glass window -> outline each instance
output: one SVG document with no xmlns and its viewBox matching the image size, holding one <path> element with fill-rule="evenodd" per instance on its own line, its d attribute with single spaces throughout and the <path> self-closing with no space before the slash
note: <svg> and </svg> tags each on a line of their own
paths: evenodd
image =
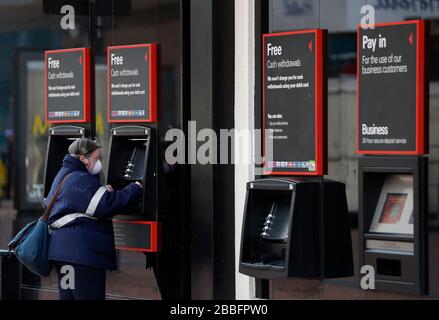
<svg viewBox="0 0 439 320">
<path fill-rule="evenodd" d="M 182 127 L 182 117 L 180 83 L 181 73 L 181 59 L 180 0 L 99 0 L 95 1 L 85 0 L 70 1 L 75 9 L 75 30 L 63 29 L 61 23 L 63 16 L 60 12 L 61 6 L 70 2 L 57 0 L 6 0 L 0 2 L 0 92 L 0 195 L 3 199 L 0 206 L 0 247 L 5 247 L 12 235 L 28 222 L 37 218 L 42 212 L 41 208 L 48 125 L 44 119 L 44 51 L 64 48 L 87 47 L 93 48 L 95 59 L 96 135 L 106 149 L 109 144 L 109 125 L 107 119 L 107 81 L 106 46 L 156 42 L 162 47 L 160 79 L 163 98 L 159 112 L 160 123 L 157 129 L 162 136 L 169 127 Z M 108 273 L 107 290 L 109 298 L 161 299 L 154 272 L 145 268 L 145 254 L 137 252 L 118 252 L 118 271 Z M 41 279 L 24 270 L 23 277 L 23 298 L 36 299 L 57 299 L 55 274 L 48 278 Z M 178 183 L 167 189 L 162 211 L 170 210 L 179 205 L 179 200 L 172 203 L 165 198 L 173 195 L 173 188 L 181 188 Z M 105 173 L 107 166 L 107 151 L 105 148 L 102 157 Z"/>
<path fill-rule="evenodd" d="M 355 215 L 358 211 L 358 187 L 357 156 L 355 151 L 356 107 L 356 26 L 362 22 L 361 8 L 365 5 L 372 5 L 375 10 L 376 23 L 384 22 L 401 21 L 421 18 L 430 20 L 431 38 L 429 54 L 431 58 L 427 67 L 431 79 L 430 92 L 430 144 L 429 167 L 429 209 L 433 219 L 430 219 L 431 225 L 435 225 L 437 221 L 433 215 L 439 208 L 437 195 L 439 191 L 437 181 L 439 173 L 439 150 L 438 146 L 439 138 L 439 110 L 438 61 L 434 58 L 438 56 L 439 44 L 438 38 L 439 32 L 438 24 L 439 20 L 439 1 L 398 1 L 376 0 L 270 0 L 269 4 L 268 21 L 269 32 L 275 32 L 314 28 L 323 28 L 328 29 L 329 36 L 328 43 L 328 122 L 329 172 L 329 176 L 346 184 L 349 209 Z M 357 286 L 358 280 L 343 279 L 326 282 L 335 289 L 339 286 Z M 282 292 L 282 285 L 274 280 L 273 287 L 277 288 L 277 298 L 289 296 L 302 297 L 300 293 L 291 289 L 291 293 Z M 354 257 L 358 256 L 358 236 L 357 231 L 353 229 L 353 241 Z M 331 298 L 338 293 L 328 287 L 325 298 Z M 292 280 L 290 288 L 303 285 L 300 280 Z M 437 232 L 430 232 L 431 239 L 437 239 Z M 430 253 L 430 261 L 435 256 Z M 350 297 L 355 296 L 355 289 Z"/>
</svg>

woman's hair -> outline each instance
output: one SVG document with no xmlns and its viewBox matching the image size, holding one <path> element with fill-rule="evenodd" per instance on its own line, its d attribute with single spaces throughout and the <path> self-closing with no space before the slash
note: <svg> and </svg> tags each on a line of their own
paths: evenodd
<svg viewBox="0 0 439 320">
<path fill-rule="evenodd" d="M 96 140 L 94 140 L 87 138 L 79 138 L 76 140 L 69 146 L 68 151 L 70 155 L 75 157 L 77 158 L 81 155 L 89 156 L 92 153 L 96 150 L 101 148 L 101 144 Z"/>
</svg>

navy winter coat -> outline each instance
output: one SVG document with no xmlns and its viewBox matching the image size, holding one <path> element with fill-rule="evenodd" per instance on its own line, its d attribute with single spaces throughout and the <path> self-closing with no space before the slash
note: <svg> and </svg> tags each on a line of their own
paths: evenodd
<svg viewBox="0 0 439 320">
<path fill-rule="evenodd" d="M 49 255 L 50 260 L 82 265 L 111 270 L 116 269 L 116 259 L 113 226 L 110 218 L 119 213 L 125 208 L 140 200 L 143 193 L 141 187 L 133 183 L 121 190 L 110 192 L 106 191 L 103 195 L 97 206 L 93 217 L 98 219 L 90 219 L 85 217 L 77 219 L 59 229 L 53 231 L 50 242 Z M 49 218 L 49 224 L 68 214 L 75 213 L 85 213 L 90 201 L 96 192 L 101 186 L 98 176 L 89 174 L 83 163 L 67 154 L 63 161 L 63 165 L 55 178 L 47 198 L 47 204 L 52 198 L 58 185 L 67 174 L 72 172 L 65 182 L 58 196 Z"/>
</svg>

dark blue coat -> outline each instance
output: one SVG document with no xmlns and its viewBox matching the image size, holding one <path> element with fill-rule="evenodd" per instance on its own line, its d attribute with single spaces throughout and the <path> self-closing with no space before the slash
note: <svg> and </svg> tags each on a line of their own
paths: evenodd
<svg viewBox="0 0 439 320">
<path fill-rule="evenodd" d="M 116 269 L 116 259 L 113 226 L 110 218 L 128 206 L 141 199 L 143 193 L 141 187 L 133 183 L 121 190 L 104 193 L 93 216 L 99 219 L 79 218 L 59 229 L 53 231 L 50 242 L 49 253 L 49 260 L 58 261 L 106 269 Z M 65 182 L 58 196 L 49 218 L 49 224 L 70 213 L 85 213 L 90 201 L 101 185 L 97 175 L 91 175 L 80 161 L 67 154 L 63 161 L 63 165 L 55 178 L 47 199 L 48 204 L 56 190 L 57 186 L 68 173 L 72 172 Z"/>
</svg>

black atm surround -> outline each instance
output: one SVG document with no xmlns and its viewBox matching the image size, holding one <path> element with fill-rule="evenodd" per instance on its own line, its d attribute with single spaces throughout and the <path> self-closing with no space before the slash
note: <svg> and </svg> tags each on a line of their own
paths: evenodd
<svg viewBox="0 0 439 320">
<path fill-rule="evenodd" d="M 324 210 L 325 214 L 323 222 L 324 236 L 324 253 L 323 271 L 321 261 L 321 190 L 322 179 L 304 178 L 267 178 L 248 183 L 244 218 L 243 222 L 239 272 L 260 279 L 269 279 L 289 277 L 299 277 L 303 278 L 320 277 L 331 278 L 353 276 L 353 262 L 352 248 L 345 184 L 328 179 L 324 179 Z M 266 229 L 269 215 L 275 216 L 267 226 L 277 234 L 263 234 Z M 276 227 L 276 222 L 282 226 Z"/>
<path fill-rule="evenodd" d="M 114 218 L 120 220 L 136 220 L 140 219 L 153 220 L 157 220 L 156 205 L 157 201 L 156 196 L 157 185 L 156 158 L 157 153 L 155 139 L 155 129 L 150 127 L 131 125 L 125 125 L 112 128 L 108 156 L 108 171 L 106 184 L 112 185 L 115 190 L 119 190 L 131 183 L 137 181 L 141 182 L 144 186 L 143 190 L 144 194 L 141 202 L 123 212 Z"/>
<path fill-rule="evenodd" d="M 428 279 L 428 180 L 428 158 L 423 156 L 407 156 L 403 157 L 389 156 L 362 156 L 358 161 L 359 203 L 359 267 L 366 265 L 374 266 L 375 272 L 375 289 L 379 290 L 405 293 L 428 294 L 429 290 Z M 413 176 L 413 213 L 414 231 L 413 236 L 404 234 L 386 233 L 374 233 L 369 231 L 383 186 L 386 177 L 394 174 L 405 174 Z M 393 252 L 389 250 L 372 250 L 367 248 L 365 242 L 369 240 L 375 240 L 391 244 L 396 242 L 410 244 L 413 248 L 413 254 Z"/>
<path fill-rule="evenodd" d="M 87 134 L 87 129 L 83 127 L 77 126 L 64 125 L 55 127 L 49 129 L 48 145 L 46 155 L 44 179 L 44 189 L 43 193 L 44 203 L 50 190 L 53 180 L 61 168 L 63 159 L 68 152 L 68 148 L 72 142 L 79 138 L 84 138 Z"/>
</svg>

